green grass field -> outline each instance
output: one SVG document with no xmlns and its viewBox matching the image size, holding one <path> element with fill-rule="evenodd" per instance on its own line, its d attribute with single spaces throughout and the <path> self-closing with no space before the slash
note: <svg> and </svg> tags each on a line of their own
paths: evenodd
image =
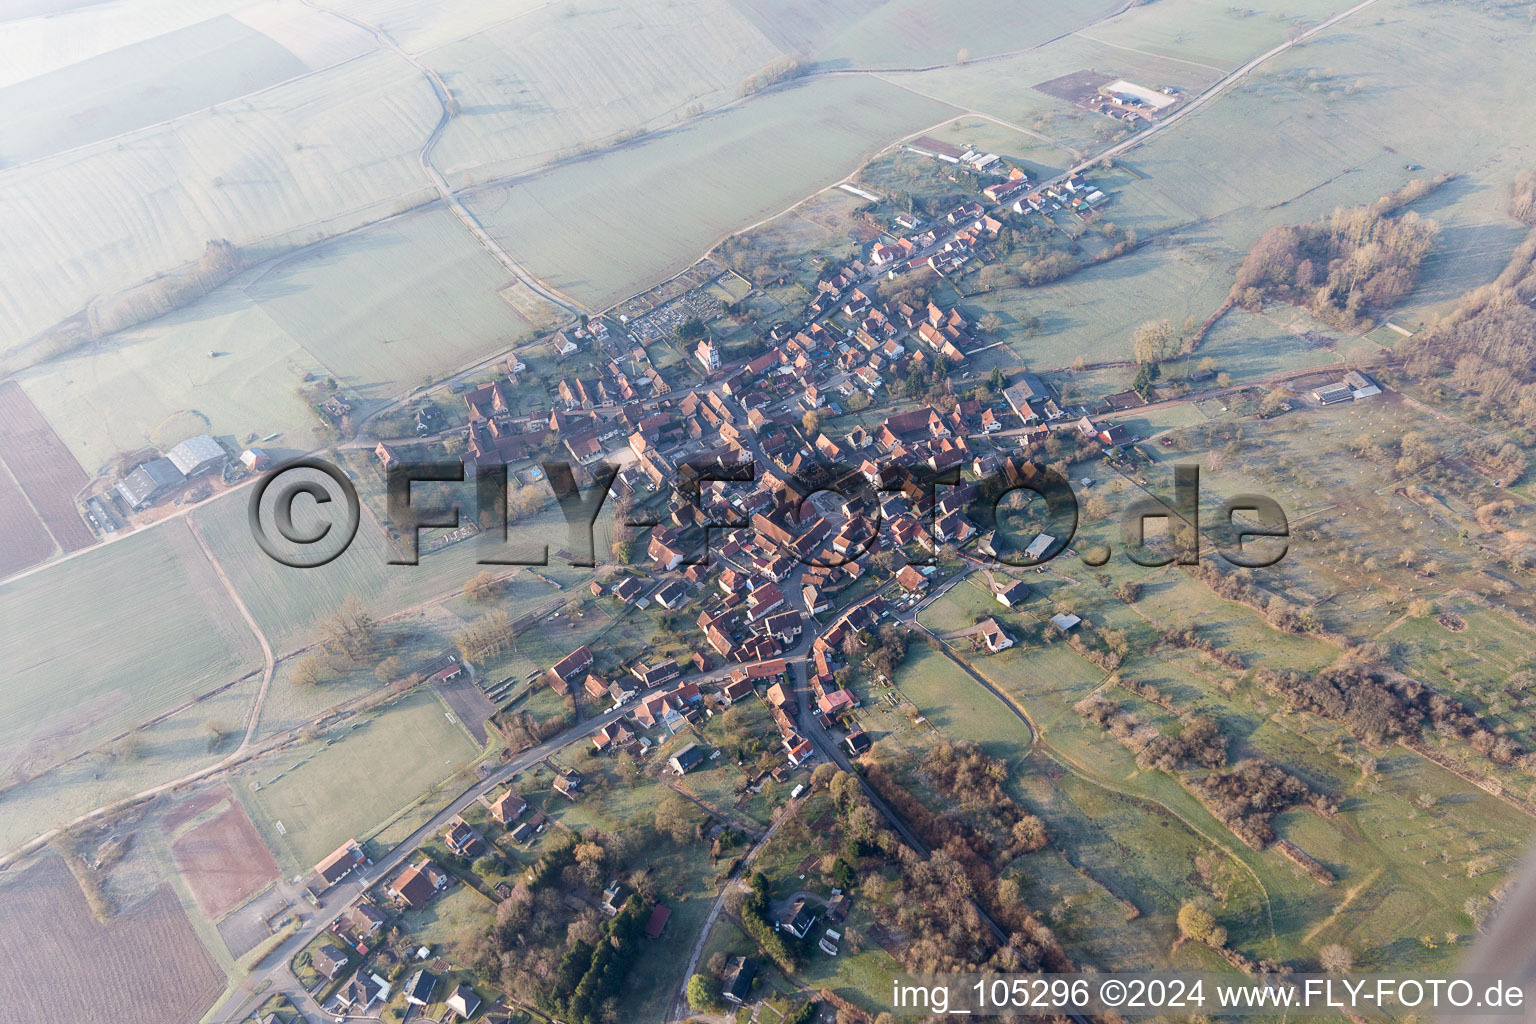
<svg viewBox="0 0 1536 1024">
<path fill-rule="evenodd" d="M 258 812 L 257 821 L 270 845 L 285 857 L 290 867 L 306 869 L 350 837 L 364 839 L 395 813 L 408 806 L 475 757 L 476 751 L 466 732 L 445 717 L 446 707 L 429 691 L 419 691 L 375 713 L 336 728 L 323 740 L 295 750 L 292 762 L 262 765 L 240 780 L 237 790 L 247 789 L 250 782 L 260 782 L 261 789 L 250 794 L 250 802 Z"/>
<path fill-rule="evenodd" d="M 1027 754 L 1031 742 L 1030 729 L 999 700 L 984 689 L 961 668 L 928 644 L 914 644 L 895 681 L 898 690 L 919 709 L 932 725 L 953 738 L 975 741 L 988 754 L 1014 763 Z"/>
</svg>

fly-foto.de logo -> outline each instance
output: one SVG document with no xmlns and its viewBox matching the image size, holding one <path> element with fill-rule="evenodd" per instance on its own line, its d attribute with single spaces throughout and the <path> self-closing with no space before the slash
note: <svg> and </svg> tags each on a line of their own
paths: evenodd
<svg viewBox="0 0 1536 1024">
<path fill-rule="evenodd" d="M 1027 462 L 1006 462 L 997 473 L 967 481 L 957 471 L 815 462 L 765 480 L 754 462 L 711 457 L 681 462 L 670 487 L 627 493 L 616 505 L 624 529 L 653 529 L 652 560 L 665 569 L 710 563 L 711 544 L 728 531 L 751 530 L 802 565 L 844 565 L 880 548 L 910 548 L 914 564 L 932 564 L 945 547 L 962 548 L 976 560 L 1015 567 L 1038 566 L 1069 550 L 1088 566 L 1103 566 L 1114 554 L 1115 541 L 1096 541 L 1078 548 L 1079 502 L 1071 483 L 1056 472 Z M 469 476 L 461 462 L 392 463 L 385 472 L 385 521 L 395 545 L 385 558 L 391 564 L 418 565 L 423 532 L 475 528 L 481 565 L 537 566 L 550 564 L 549 527 L 513 529 L 510 525 L 507 467 L 480 466 Z M 1165 493 L 1151 491 L 1131 502 L 1118 516 L 1120 554 L 1141 567 L 1199 563 L 1204 544 L 1235 567 L 1260 568 L 1276 564 L 1288 551 L 1290 528 L 1282 506 L 1265 495 L 1241 494 L 1225 499 L 1202 520 L 1199 466 L 1179 463 Z M 295 569 L 323 566 L 344 553 L 359 532 L 361 503 L 356 488 L 340 467 L 308 457 L 276 467 L 257 482 L 249 502 L 249 519 L 254 539 L 269 557 Z M 620 467 L 604 462 L 590 468 L 550 460 L 539 468 L 563 516 L 567 536 L 560 556 L 572 566 L 596 565 L 596 527 L 620 477 Z M 658 554 L 656 533 L 666 536 Z M 429 489 L 437 500 L 420 500 Z"/>
</svg>

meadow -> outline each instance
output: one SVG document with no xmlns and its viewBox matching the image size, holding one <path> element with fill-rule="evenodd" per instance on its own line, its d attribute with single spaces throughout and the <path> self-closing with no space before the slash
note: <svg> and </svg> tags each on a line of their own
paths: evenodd
<svg viewBox="0 0 1536 1024">
<path fill-rule="evenodd" d="M 40 834 L 100 807 L 205 768 L 230 754 L 241 740 L 260 685 L 259 673 L 253 673 L 240 682 L 169 717 L 136 729 L 131 743 L 92 750 L 56 766 L 39 776 L 13 785 L 4 794 L 6 813 L 0 820 L 0 851 L 12 850 Z M 222 731 L 217 740 L 209 730 L 210 721 Z"/>
<path fill-rule="evenodd" d="M 1536 645 L 1529 629 L 1506 613 L 1454 596 L 1461 580 L 1476 581 L 1478 563 L 1440 570 L 1433 583 L 1441 608 L 1461 622 L 1457 636 L 1432 619 L 1406 617 L 1401 596 L 1425 584 L 1387 566 L 1396 536 L 1441 552 L 1456 548 L 1455 518 L 1424 531 L 1424 510 L 1386 488 L 1379 470 L 1345 450 L 1362 430 L 1385 440 L 1413 430 L 1449 443 L 1459 430 L 1406 403 L 1391 399 L 1339 408 L 1308 408 L 1245 430 L 1242 443 L 1190 450 L 1188 432 L 1174 431 L 1184 450 L 1155 450 L 1161 461 L 1221 462 L 1202 484 L 1203 501 L 1240 488 L 1280 494 L 1297 519 L 1310 510 L 1288 557 L 1258 580 L 1266 589 L 1310 608 L 1338 638 L 1279 633 L 1249 608 L 1220 599 L 1203 584 L 1174 568 L 1143 570 L 1117 555 L 1096 571 L 1064 558 L 1029 580 L 1036 593 L 1021 609 L 995 612 L 1023 643 L 999 656 L 965 655 L 975 668 L 1027 710 L 1042 734 L 1020 786 L 1069 858 L 1142 912 L 1126 929 L 1109 930 L 1087 908 L 1103 902 L 1049 859 L 1039 872 L 1027 867 L 1035 902 L 1055 925 L 1108 966 L 1160 961 L 1172 930 L 1171 914 L 1185 898 L 1217 899 L 1212 909 L 1247 953 L 1307 962 L 1324 942 L 1341 941 L 1375 969 L 1444 966 L 1473 929 L 1468 912 L 1520 858 L 1532 825 L 1527 814 L 1408 749 L 1366 747 L 1336 724 L 1286 710 L 1253 676 L 1258 667 L 1314 672 L 1338 659 L 1351 637 L 1383 641 L 1380 656 L 1525 738 L 1529 717 L 1498 690 L 1510 672 L 1529 663 Z M 1172 775 L 1137 768 L 1133 755 L 1070 709 L 1095 687 L 1143 721 L 1167 729 L 1172 716 L 1118 683 L 1154 688 L 1180 711 L 1213 715 L 1229 740 L 1230 758 L 1268 756 L 1343 804 L 1335 818 L 1295 809 L 1276 818 L 1276 830 L 1322 862 L 1339 879 L 1329 894 L 1272 851 L 1257 853 L 1239 844 Z M 1043 616 L 1064 606 L 1083 616 L 1090 630 L 1115 629 L 1127 635 L 1130 655 L 1112 677 L 1051 637 Z M 979 582 L 962 584 L 924 612 L 923 621 L 938 631 L 964 626 L 986 602 Z M 1242 658 L 1247 668 L 1235 672 L 1158 641 L 1164 631 L 1183 625 Z M 1135 839 L 1137 824 L 1115 819 L 1110 808 L 1133 808 L 1154 827 L 1193 836 L 1191 846 Z M 1195 872 L 1194 855 L 1214 849 L 1230 867 L 1223 900 L 1205 881 L 1210 865 Z M 1116 485 L 1107 468 L 1081 465 L 1071 472 L 1095 475 L 1116 507 L 1139 491 Z M 1110 536 L 1103 523 L 1089 522 L 1078 548 Z M 1124 582 L 1140 585 L 1132 604 L 1110 596 Z M 1491 769 L 1474 755 L 1465 767 L 1477 776 Z M 1511 773 L 1504 785 L 1526 785 Z"/>
<path fill-rule="evenodd" d="M 470 762 L 478 753 L 465 730 L 447 720 L 445 707 L 430 690 L 421 690 L 364 717 L 337 727 L 324 739 L 293 750 L 294 761 L 287 766 L 266 762 L 242 777 L 235 788 L 256 812 L 252 815 L 267 842 L 289 869 L 305 870 L 349 838 L 366 839 L 390 818 Z M 260 783 L 260 788 L 247 793 L 252 782 Z"/>
<path fill-rule="evenodd" d="M 490 233 L 533 273 L 594 310 L 603 308 L 684 269 L 728 233 L 782 211 L 841 177 L 895 138 L 947 118 L 954 109 L 872 80 L 817 79 L 753 97 L 744 103 L 642 141 L 526 178 L 509 187 L 488 187 L 471 193 L 467 204 Z"/>
<path fill-rule="evenodd" d="M 1110 0 L 1068 5 L 1037 2 L 1021 5 L 998 0 L 968 3 L 963 0 L 942 0 L 938 3 L 921 3 L 916 0 L 898 0 L 879 6 L 846 26 L 828 18 L 814 58 L 834 68 L 905 67 L 985 58 L 1002 53 L 1036 47 L 1056 37 L 1072 33 L 1112 14 L 1120 6 Z"/>
<path fill-rule="evenodd" d="M 66 571 L 42 572 L 10 581 L 0 588 L 0 620 L 8 623 L 0 647 L 11 680 L 0 699 L 0 746 L 8 751 L 4 767 L 14 770 L 37 759 L 46 764 L 113 736 L 184 701 L 260 667 L 260 657 L 248 627 L 235 610 L 185 523 L 174 522 L 77 555 Z"/>
</svg>

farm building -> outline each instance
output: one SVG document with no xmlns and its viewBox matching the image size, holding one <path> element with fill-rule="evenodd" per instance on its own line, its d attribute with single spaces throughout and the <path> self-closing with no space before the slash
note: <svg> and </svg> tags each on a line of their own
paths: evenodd
<svg viewBox="0 0 1536 1024">
<path fill-rule="evenodd" d="M 927 136 L 920 136 L 908 141 L 905 148 L 910 151 L 927 157 L 934 158 L 950 163 L 958 164 L 967 151 L 963 149 Z"/>
<path fill-rule="evenodd" d="M 1353 400 L 1354 396 L 1352 389 L 1348 385 L 1341 383 L 1335 383 L 1315 389 L 1312 393 L 1314 399 L 1325 405 Z"/>
<path fill-rule="evenodd" d="M 1069 631 L 1079 625 L 1081 621 L 1080 617 L 1074 614 L 1068 613 L 1060 613 L 1052 616 L 1050 622 L 1060 631 L 1064 633 Z"/>
<path fill-rule="evenodd" d="M 144 507 L 168 490 L 185 482 L 186 477 L 171 459 L 163 457 L 139 465 L 116 485 L 116 491 L 130 509 L 135 511 Z"/>
<path fill-rule="evenodd" d="M 241 462 L 245 467 L 253 472 L 259 472 L 264 470 L 272 464 L 272 456 L 262 448 L 251 448 L 243 452 L 240 458 Z"/>
<path fill-rule="evenodd" d="M 1351 389 L 1352 396 L 1355 400 L 1359 400 L 1381 394 L 1381 389 L 1371 377 L 1360 371 L 1351 371 L 1344 377 L 1342 384 Z"/>
<path fill-rule="evenodd" d="M 671 912 L 669 908 L 661 904 L 656 904 L 653 908 L 644 930 L 646 936 L 653 939 L 659 938 L 671 916 Z"/>
<path fill-rule="evenodd" d="M 593 662 L 593 654 L 587 646 L 581 646 L 551 667 L 547 673 L 551 687 L 558 693 L 563 695 L 569 692 L 572 682 L 577 678 L 579 673 L 588 668 Z"/>
<path fill-rule="evenodd" d="M 1031 559 L 1040 559 L 1056 540 L 1053 536 L 1041 533 L 1025 549 L 1026 556 Z"/>
<path fill-rule="evenodd" d="M 167 453 L 167 458 L 188 478 L 216 469 L 227 457 L 225 450 L 215 439 L 208 435 L 197 435 L 178 444 Z"/>
</svg>

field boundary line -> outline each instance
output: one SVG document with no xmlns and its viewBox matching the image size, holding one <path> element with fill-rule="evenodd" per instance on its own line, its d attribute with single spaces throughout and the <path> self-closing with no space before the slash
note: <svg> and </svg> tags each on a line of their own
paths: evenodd
<svg viewBox="0 0 1536 1024">
<path fill-rule="evenodd" d="M 252 709 L 250 713 L 244 738 L 231 756 L 237 755 L 250 748 L 275 672 L 276 661 L 271 647 L 257 620 L 251 612 L 208 543 L 195 517 L 189 516 L 185 518 L 189 529 L 230 599 L 245 621 L 258 642 L 263 658 L 262 680 Z"/>
</svg>

